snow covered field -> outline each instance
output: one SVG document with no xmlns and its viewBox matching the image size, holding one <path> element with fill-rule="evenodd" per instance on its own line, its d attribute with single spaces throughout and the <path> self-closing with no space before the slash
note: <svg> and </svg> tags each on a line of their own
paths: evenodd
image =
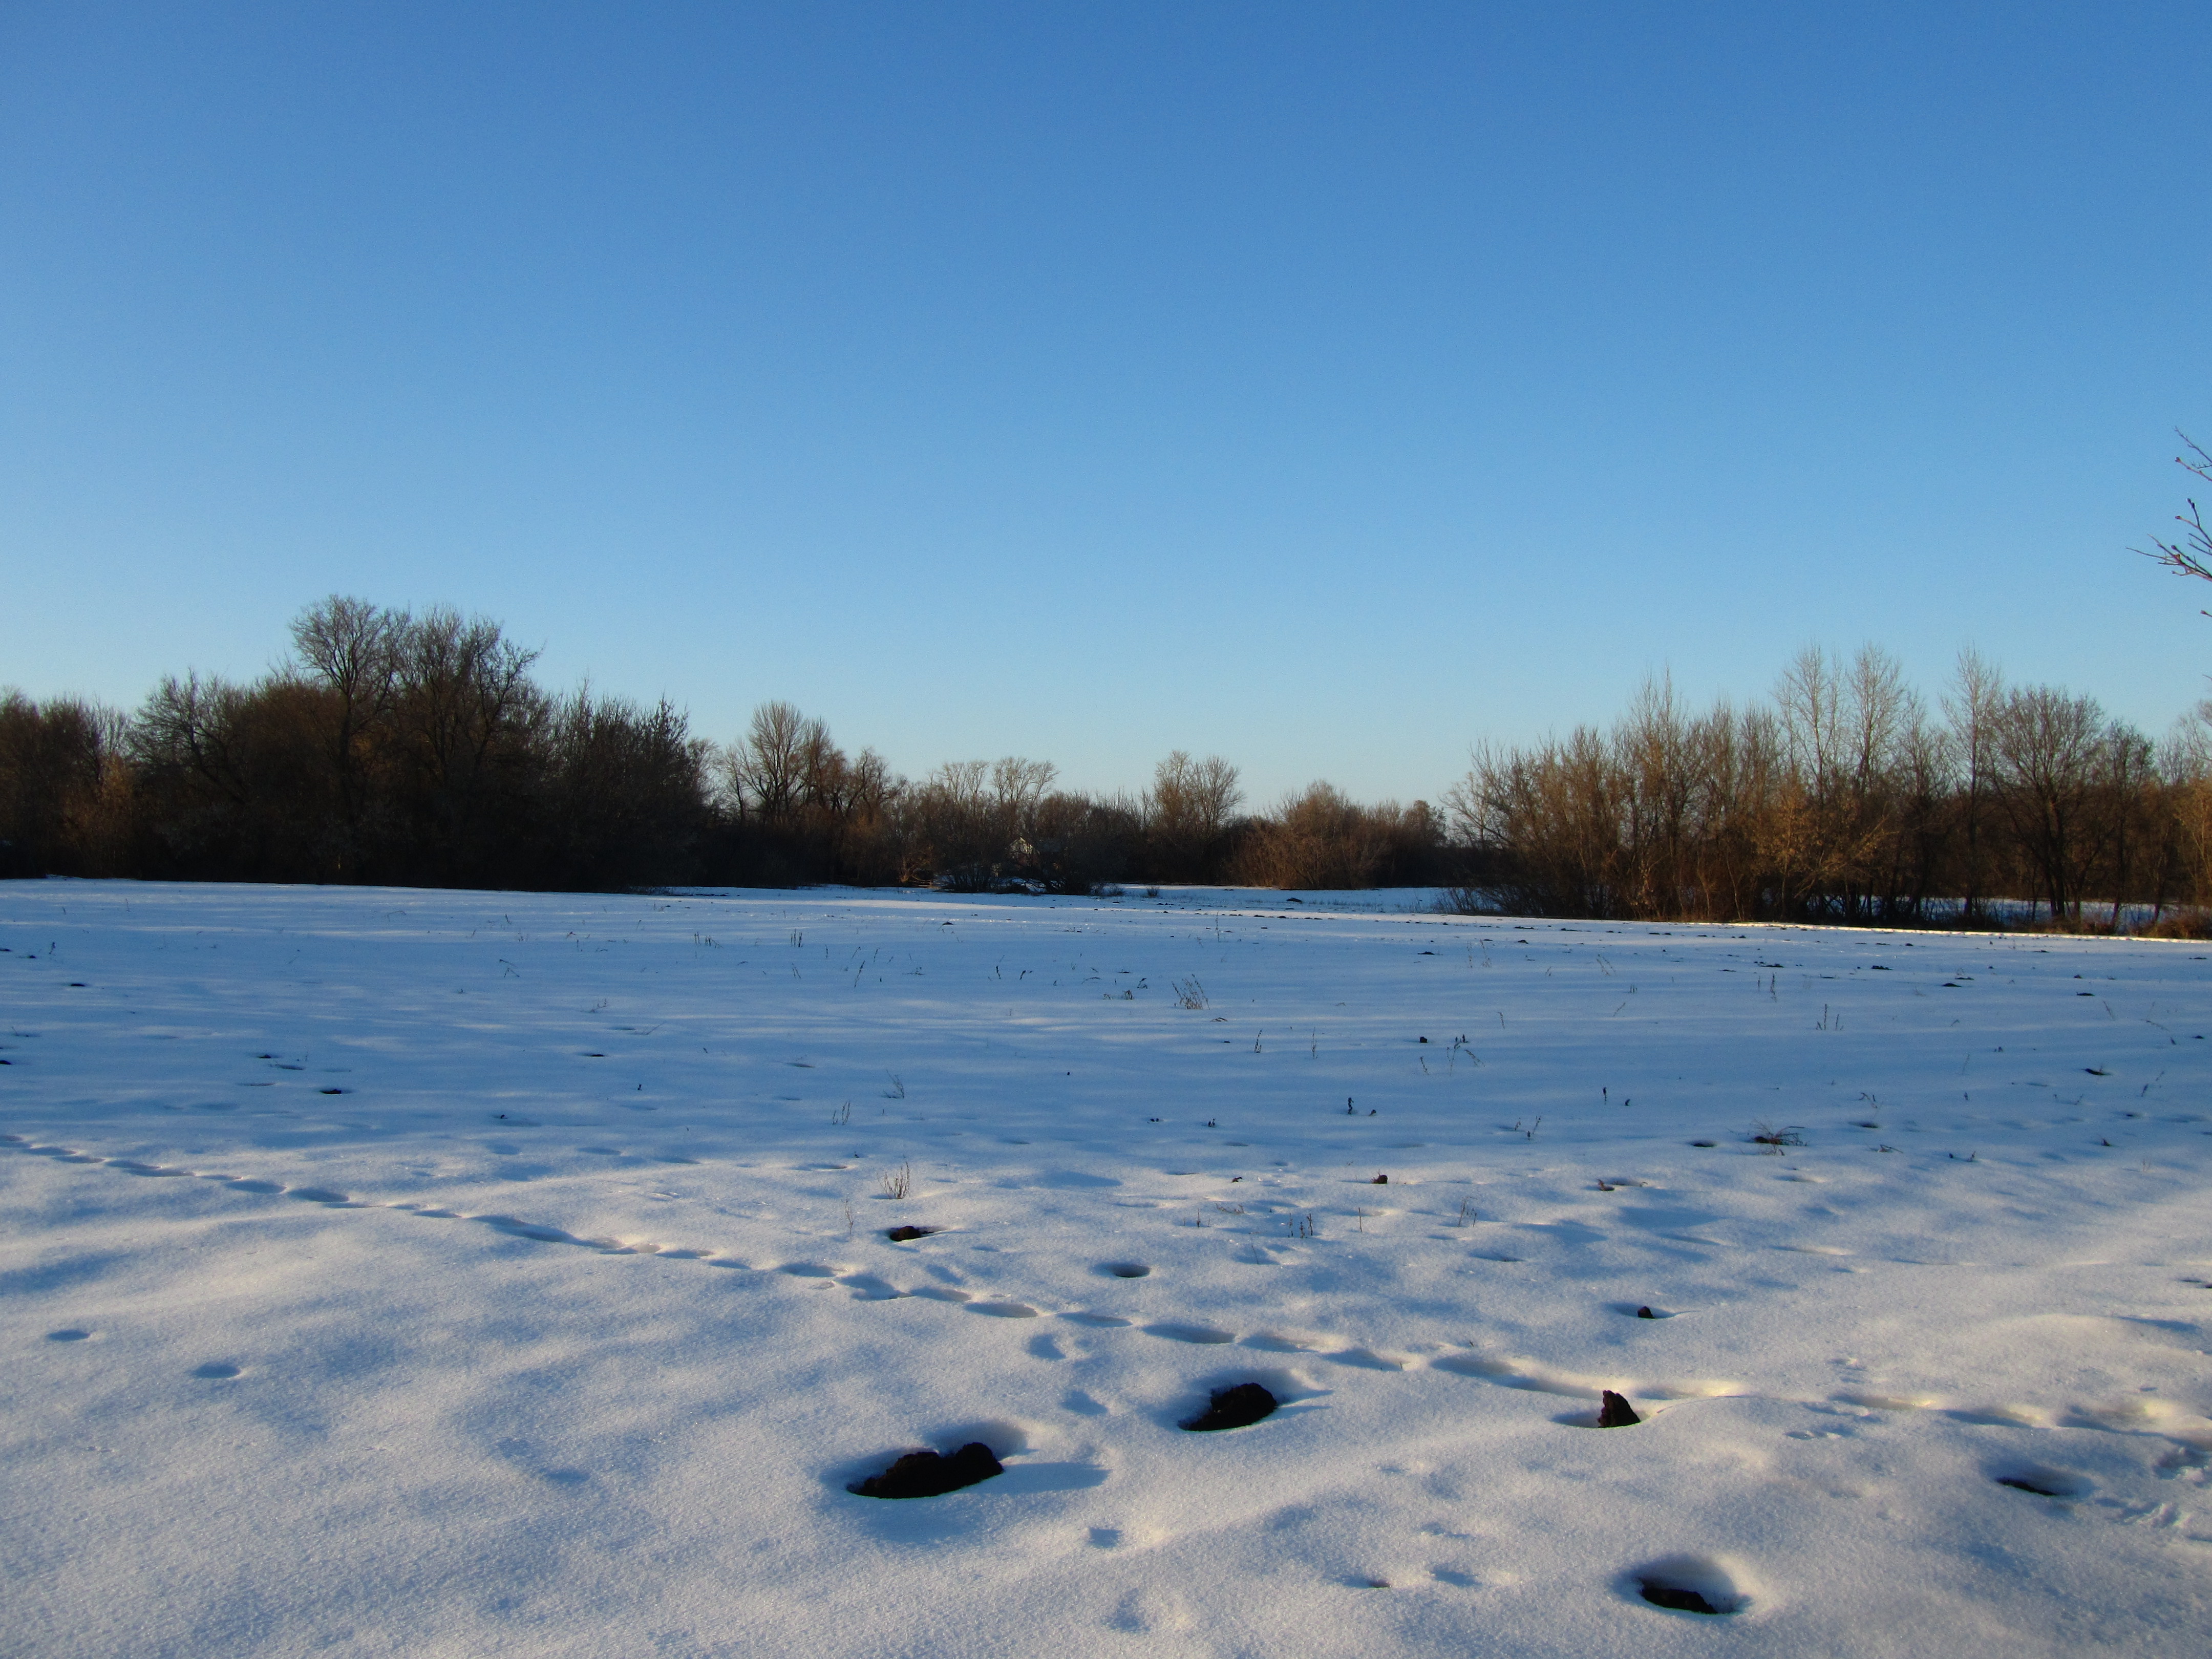
<svg viewBox="0 0 2212 1659">
<path fill-rule="evenodd" d="M 1500 921 L 1407 915 L 1404 896 L 1176 891 L 1110 902 L 844 891 L 626 898 L 44 882 L 0 884 L 0 1653 L 59 1656 L 1333 1655 L 2192 1655 L 2212 1650 L 2212 963 L 2189 944 Z M 1006 1473 L 946 1497 L 884 1502 L 846 1491 L 909 1447 L 989 1443 Z M 1184 1432 L 1212 1389 L 1256 1380 L 1285 1404 L 1250 1428 Z M 1717 1618 L 1649 1603 L 1646 1582 L 1737 1609 Z M 1595 1429 L 1598 1390 L 1628 1395 L 1643 1423 Z"/>
</svg>

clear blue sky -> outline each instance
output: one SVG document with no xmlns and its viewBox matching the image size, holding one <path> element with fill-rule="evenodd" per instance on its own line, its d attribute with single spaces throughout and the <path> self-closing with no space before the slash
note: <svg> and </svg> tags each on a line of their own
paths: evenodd
<svg viewBox="0 0 2212 1659">
<path fill-rule="evenodd" d="M 1967 641 L 2023 677 L 2085 689 L 2157 734 L 2206 690 L 2212 599 L 2127 554 L 2181 506 L 2175 425 L 2212 442 L 2211 7 L 2174 5 L 931 4 L 135 4 L 18 0 L 0 7 L 0 684 L 134 703 L 165 670 L 253 674 L 279 654 L 288 617 L 327 592 L 486 611 L 544 652 L 547 679 L 678 701 L 721 738 L 763 697 L 788 697 L 905 769 L 1012 751 L 1054 759 L 1079 785 L 1139 786 L 1169 748 L 1228 754 L 1261 799 L 1319 775 L 1367 797 L 1436 795 L 1470 744 L 1608 717 L 1653 669 L 1695 696 L 1758 694 L 1801 644 L 1886 643 L 1931 690 Z"/>
</svg>

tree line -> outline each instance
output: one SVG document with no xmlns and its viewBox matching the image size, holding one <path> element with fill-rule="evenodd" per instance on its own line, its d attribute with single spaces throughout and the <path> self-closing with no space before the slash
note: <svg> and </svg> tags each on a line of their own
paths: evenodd
<svg viewBox="0 0 2212 1659">
<path fill-rule="evenodd" d="M 1650 684 L 1618 721 L 1530 744 L 1482 749 L 1445 800 L 1451 838 L 1486 859 L 1462 902 L 1539 915 L 1701 921 L 1770 920 L 1897 925 L 2113 924 L 2138 906 L 2164 931 L 2197 931 L 2212 888 L 2212 704 L 2160 746 L 2086 696 L 2045 685 L 2008 686 L 1995 666 L 1969 651 L 1935 708 L 1905 684 L 1895 659 L 1870 646 L 1846 662 L 1808 648 L 1789 666 L 1768 700 L 1691 711 L 1663 680 Z"/>
<path fill-rule="evenodd" d="M 300 614 L 286 659 L 256 681 L 167 676 L 134 711 L 0 693 L 0 873 L 563 890 L 830 882 L 1070 894 L 1121 883 L 1211 882 L 1296 889 L 1437 884 L 1462 908 L 1579 917 L 1982 926 L 2036 919 L 2085 927 L 2142 906 L 2166 929 L 2196 927 L 2212 894 L 2212 706 L 2161 744 L 2106 714 L 2093 699 L 2044 685 L 2014 686 L 1971 652 L 1932 706 L 1872 647 L 1846 661 L 1805 651 L 1765 700 L 1690 710 L 1663 680 L 1649 684 L 1618 721 L 1526 744 L 1483 747 L 1439 805 L 1358 803 L 1325 782 L 1250 812 L 1237 769 L 1222 757 L 1170 754 L 1141 793 L 1097 794 L 1063 788 L 1049 761 L 952 761 L 908 779 L 871 748 L 848 753 L 820 720 L 771 701 L 727 744 L 695 735 L 683 709 L 538 684 L 535 657 L 492 621 L 435 608 L 418 616 L 335 596 Z"/>
<path fill-rule="evenodd" d="M 694 733 L 684 711 L 592 691 L 550 691 L 532 676 L 537 653 L 507 638 L 498 623 L 436 608 L 419 616 L 336 596 L 300 614 L 285 661 L 251 683 L 190 673 L 164 678 L 136 711 L 0 692 L 0 873 L 571 890 L 707 884 L 780 885 L 823 881 L 1074 893 L 1121 881 L 1240 881 L 1316 887 L 1427 882 L 1444 875 L 1439 820 L 1425 806 L 1363 805 L 1319 783 L 1271 813 L 1247 814 L 1237 769 L 1222 758 L 1170 754 L 1140 794 L 1095 795 L 1060 787 L 1053 763 L 1018 757 L 945 763 L 917 780 L 900 776 L 872 749 L 848 755 L 820 722 L 785 702 L 763 703 L 736 740 L 720 744 Z"/>
</svg>

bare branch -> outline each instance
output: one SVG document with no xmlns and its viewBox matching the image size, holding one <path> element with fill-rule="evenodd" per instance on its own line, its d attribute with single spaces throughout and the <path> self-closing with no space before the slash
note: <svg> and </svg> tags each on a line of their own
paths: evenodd
<svg viewBox="0 0 2212 1659">
<path fill-rule="evenodd" d="M 2170 541 L 2153 536 L 2150 547 L 2131 550 L 2158 562 L 2176 574 L 2212 581 L 2212 531 L 2209 531 L 2197 502 L 2192 498 L 2187 501 L 2188 512 L 2175 516 L 2175 521 L 2184 528 L 2180 538 Z M 2212 483 L 2212 454 L 2183 432 L 2178 432 L 2191 454 L 2175 457 L 2177 465 Z"/>
</svg>

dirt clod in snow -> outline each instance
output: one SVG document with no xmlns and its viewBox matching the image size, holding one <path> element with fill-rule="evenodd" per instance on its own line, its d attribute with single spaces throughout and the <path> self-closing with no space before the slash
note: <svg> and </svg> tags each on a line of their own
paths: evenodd
<svg viewBox="0 0 2212 1659">
<path fill-rule="evenodd" d="M 947 1456 L 928 1449 L 902 1455 L 884 1473 L 850 1485 L 848 1490 L 857 1495 L 888 1499 L 915 1498 L 938 1496 L 980 1483 L 1003 1473 L 1003 1467 L 989 1447 L 980 1442 L 969 1442 Z"/>
<path fill-rule="evenodd" d="M 1597 1425 L 1601 1428 L 1611 1428 L 1636 1425 L 1643 1420 L 1624 1396 L 1612 1390 L 1602 1390 Z"/>
<path fill-rule="evenodd" d="M 897 1226 L 887 1230 L 885 1237 L 892 1242 L 909 1242 L 933 1235 L 939 1229 L 909 1224 Z"/>
<path fill-rule="evenodd" d="M 1260 1384 L 1249 1382 L 1212 1391 L 1207 1410 L 1180 1425 L 1185 1430 L 1194 1431 L 1214 1431 L 1245 1426 L 1261 1420 L 1276 1411 L 1279 1402 L 1271 1392 Z"/>
</svg>

